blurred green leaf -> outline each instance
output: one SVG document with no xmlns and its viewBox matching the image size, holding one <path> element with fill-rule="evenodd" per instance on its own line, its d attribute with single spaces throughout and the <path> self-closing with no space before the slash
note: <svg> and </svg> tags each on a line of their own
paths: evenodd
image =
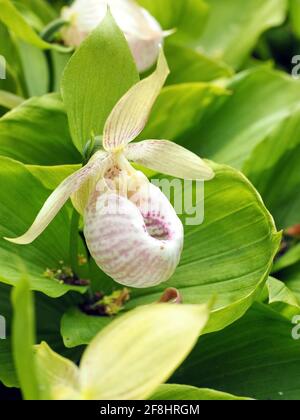
<svg viewBox="0 0 300 420">
<path fill-rule="evenodd" d="M 42 40 L 26 21 L 21 14 L 10 0 L 0 0 L 0 10 L 1 8 L 0 20 L 10 29 L 11 29 L 16 36 L 24 41 L 37 47 L 37 48 L 46 49 L 50 48 L 50 45 Z"/>
<path fill-rule="evenodd" d="M 224 88 L 214 83 L 186 83 L 182 84 L 164 87 L 161 92 L 153 108 L 148 124 L 139 137 L 141 139 L 159 139 L 176 140 L 190 131 L 193 127 L 198 125 L 204 116 L 206 112 L 213 104 L 218 103 L 228 96 L 229 92 Z"/>
<path fill-rule="evenodd" d="M 77 366 L 68 359 L 63 357 L 51 349 L 46 342 L 42 342 L 40 345 L 36 346 L 35 355 L 36 366 L 37 364 L 39 387 L 42 400 L 61 400 L 80 399 L 79 388 L 79 370 Z"/>
<path fill-rule="evenodd" d="M 19 41 L 17 45 L 22 65 L 24 77 L 28 94 L 29 97 L 36 96 L 40 96 L 46 94 L 49 90 L 49 72 L 48 63 L 44 52 L 36 47 L 21 41 Z"/>
<path fill-rule="evenodd" d="M 70 290 L 75 290 L 81 293 L 85 292 L 86 287 L 71 286 L 49 277 L 45 277 L 46 269 L 55 270 L 60 269 L 60 261 L 64 261 L 66 265 L 70 265 L 69 249 L 70 219 L 69 213 L 66 209 L 61 211 L 53 223 L 49 226 L 44 234 L 30 246 L 19 246 L 13 245 L 1 238 L 6 237 L 15 237 L 27 230 L 50 193 L 37 178 L 32 175 L 28 169 L 22 164 L 1 156 L 0 161 L 0 175 L 2 186 L 0 193 L 0 264 L 1 268 L 0 281 L 14 286 L 20 278 L 20 271 L 16 263 L 16 255 L 20 258 L 30 277 L 31 288 L 42 292 L 53 297 L 61 296 Z"/>
<path fill-rule="evenodd" d="M 12 36 L 5 25 L 0 21 L 0 54 L 5 58 L 6 66 L 6 79 L 0 79 L 0 89 L 19 94 L 25 96 L 24 83 L 22 73 L 22 68 L 20 59 L 16 43 L 16 41 Z"/>
<path fill-rule="evenodd" d="M 286 253 L 276 260 L 274 264 L 273 271 L 274 273 L 289 267 L 295 264 L 300 261 L 300 244 L 298 243 L 290 248 Z"/>
<path fill-rule="evenodd" d="M 62 91 L 64 103 L 66 107 L 73 141 L 78 150 L 82 152 L 88 140 L 90 140 L 92 135 L 102 135 L 104 124 L 109 114 L 116 103 L 131 86 L 138 81 L 138 74 L 130 50 L 123 34 L 117 26 L 109 11 L 107 16 L 98 27 L 82 44 L 70 60 L 65 70 L 62 82 Z"/>
<path fill-rule="evenodd" d="M 8 113 L 0 119 L 0 154 L 20 161 L 27 164 L 44 165 L 57 165 L 79 163 L 81 159 L 80 155 L 72 143 L 69 132 L 67 119 L 63 105 L 56 94 L 51 94 L 38 98 L 33 98 L 25 102 L 19 107 Z"/>
<path fill-rule="evenodd" d="M 220 59 L 233 66 L 238 69 L 254 47 L 261 34 L 271 27 L 278 26 L 284 22 L 287 12 L 287 0 L 228 0 L 224 1 L 220 0 L 205 0 L 210 9 L 208 21 L 200 41 L 201 48 L 209 55 L 216 59 Z"/>
<path fill-rule="evenodd" d="M 51 57 L 53 69 L 53 73 L 52 78 L 53 76 L 52 84 L 53 82 L 52 90 L 55 92 L 60 92 L 61 83 L 62 75 L 63 77 L 63 72 L 66 66 L 72 55 L 72 53 L 70 52 L 64 52 L 52 50 L 51 53 Z"/>
<path fill-rule="evenodd" d="M 191 82 L 206 82 L 225 77 L 233 76 L 233 70 L 220 60 L 215 60 L 204 54 L 186 46 L 169 43 L 166 46 L 165 51 L 171 73 L 167 81 L 168 84 L 175 84 Z"/>
<path fill-rule="evenodd" d="M 270 277 L 267 282 L 267 284 L 269 295 L 269 303 L 271 307 L 281 314 L 291 320 L 295 315 L 300 314 L 300 302 L 297 298 L 295 294 L 282 282 L 274 278 Z"/>
<path fill-rule="evenodd" d="M 24 274 L 20 278 L 13 290 L 12 297 L 14 311 L 13 322 L 13 336 L 12 340 L 13 344 L 13 351 L 14 359 L 19 381 L 22 390 L 23 398 L 26 400 L 37 400 L 39 396 L 38 386 L 36 374 L 36 369 L 33 352 L 33 346 L 35 343 L 35 319 L 33 297 L 30 289 L 30 285 Z"/>
<path fill-rule="evenodd" d="M 207 115 L 196 128 L 182 137 L 180 142 L 190 149 L 199 152 L 202 156 L 207 157 L 221 163 L 229 164 L 241 170 L 259 143 L 260 143 L 273 133 L 286 118 L 291 115 L 300 104 L 300 84 L 283 73 L 271 70 L 266 67 L 259 67 L 241 73 L 234 78 L 227 88 L 232 91 L 232 95 L 226 97 L 222 104 L 218 103 L 212 106 Z"/>
<path fill-rule="evenodd" d="M 25 5 L 26 6 L 36 14 L 45 24 L 55 19 L 57 15 L 55 10 L 52 7 L 50 3 L 45 0 L 18 0 L 19 2 L 20 3 Z"/>
<path fill-rule="evenodd" d="M 242 316 L 252 304 L 256 297 L 261 291 L 268 277 L 274 257 L 279 247 L 280 235 L 276 231 L 272 218 L 265 208 L 260 197 L 245 177 L 235 170 L 225 166 L 213 165 L 216 175 L 215 179 L 205 184 L 205 218 L 204 223 L 198 226 L 185 226 L 185 243 L 181 261 L 173 277 L 167 282 L 159 286 L 147 289 L 131 289 L 131 299 L 126 305 L 127 310 L 137 306 L 157 302 L 165 289 L 169 287 L 174 287 L 178 289 L 182 296 L 184 303 L 204 303 L 215 297 L 215 301 L 208 325 L 205 332 L 219 331 Z M 89 317 L 76 310 L 70 311 L 62 318 L 62 333 L 64 337 L 65 344 L 70 347 L 87 343 L 92 339 L 96 332 L 106 325 L 107 319 L 96 317 Z M 195 203 L 202 204 L 202 195 L 195 198 Z M 105 278 L 98 269 L 98 276 L 103 279 L 104 287 L 106 282 Z M 116 288 L 116 284 L 112 282 L 111 287 Z"/>
<path fill-rule="evenodd" d="M 238 397 L 228 394 L 213 390 L 207 389 L 202 389 L 191 386 L 185 385 L 165 384 L 161 385 L 151 397 L 150 400 L 178 400 L 182 401 L 187 400 L 203 401 L 212 400 L 220 400 L 218 401 L 227 400 L 234 400 L 238 401 L 245 400 L 249 399 Z"/>
<path fill-rule="evenodd" d="M 120 399 L 129 400 L 143 399 L 149 397 L 158 386 L 166 380 L 182 362 L 194 346 L 209 317 L 209 305 L 186 305 L 156 304 L 138 308 L 128 313 L 112 323 L 95 337 L 84 352 L 81 360 L 79 369 L 54 353 L 44 344 L 38 347 L 36 357 L 44 384 L 48 390 L 52 390 L 52 399 L 116 400 Z M 185 339 L 180 341 L 183 334 Z"/>
<path fill-rule="evenodd" d="M 13 387 L 18 387 L 19 383 L 17 377 L 14 367 L 11 343 L 9 339 L 0 341 L 0 380 L 5 386 L 10 388 Z"/>
<path fill-rule="evenodd" d="M 284 281 L 285 285 L 291 290 L 296 297 L 299 302 L 300 302 L 300 262 L 297 262 L 297 263 L 290 266 L 276 274 L 276 276 Z"/>
<path fill-rule="evenodd" d="M 220 333 L 204 336 L 186 361 L 171 379 L 176 383 L 188 383 L 194 386 L 207 387 L 234 394 L 249 396 L 256 399 L 267 400 L 300 400 L 300 384 L 299 380 L 300 370 L 300 342 L 293 339 L 292 334 L 293 325 L 290 321 L 263 305 L 257 304 L 240 320 Z"/>
<path fill-rule="evenodd" d="M 62 318 L 61 323 L 61 332 L 64 342 L 64 343 L 67 348 L 72 348 L 82 344 L 88 344 L 95 335 L 101 330 L 107 326 L 111 323 L 113 318 L 109 317 L 101 317 L 91 316 L 84 313 L 78 308 L 73 307 L 66 311 Z"/>
<path fill-rule="evenodd" d="M 272 213 L 277 223 L 280 228 L 288 228 L 300 222 L 300 199 L 299 195 L 300 183 L 300 108 L 300 101 L 293 109 L 287 109 L 288 114 L 282 121 L 278 115 L 273 131 L 263 139 L 263 140 L 253 151 L 244 166 L 244 171 L 257 188 L 262 195 L 268 208 Z M 285 99 L 287 94 L 285 90 Z"/>
<path fill-rule="evenodd" d="M 165 30 L 176 29 L 175 35 L 172 35 L 172 41 L 188 42 L 195 44 L 203 31 L 206 22 L 208 10 L 206 2 L 202 0 L 176 0 L 174 3 L 174 0 L 138 0 L 138 3 L 149 11 L 159 22 Z"/>
<path fill-rule="evenodd" d="M 8 109 L 12 109 L 20 105 L 24 102 L 24 99 L 20 97 L 9 92 L 4 91 L 0 90 L 0 106 L 2 106 Z"/>
<path fill-rule="evenodd" d="M 50 346 L 61 354 L 77 362 L 81 352 L 81 348 L 77 348 L 76 351 L 72 350 L 66 350 L 63 344 L 60 334 L 60 320 L 63 313 L 67 307 L 78 301 L 78 294 L 68 294 L 61 298 L 57 299 L 50 298 L 42 294 L 35 293 L 35 303 L 37 330 L 37 339 L 39 342 L 44 340 L 48 342 Z M 0 283 L 0 309 L 1 315 L 6 317 L 7 336 L 7 340 L 0 340 L 0 381 L 4 383 L 7 387 L 18 387 L 19 383 L 16 374 L 12 356 L 11 340 L 12 324 L 12 309 L 10 295 L 13 287 Z"/>
<path fill-rule="evenodd" d="M 290 4 L 290 16 L 293 30 L 297 37 L 300 38 L 300 0 L 289 0 Z"/>
</svg>

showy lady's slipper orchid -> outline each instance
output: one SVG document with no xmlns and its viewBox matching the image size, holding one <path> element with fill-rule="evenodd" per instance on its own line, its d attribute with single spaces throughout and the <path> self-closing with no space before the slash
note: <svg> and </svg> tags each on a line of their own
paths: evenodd
<svg viewBox="0 0 300 420">
<path fill-rule="evenodd" d="M 62 37 L 65 44 L 69 46 L 78 47 L 85 38 L 99 25 L 106 15 L 108 5 L 110 7 L 112 14 L 118 25 L 123 32 L 127 40 L 137 65 L 139 71 L 142 72 L 150 68 L 156 61 L 159 53 L 159 47 L 163 40 L 164 36 L 167 36 L 174 31 L 164 32 L 158 22 L 144 9 L 139 6 L 132 0 L 75 0 L 71 7 L 64 7 L 62 13 L 62 18 L 69 23 L 62 31 Z"/>
<path fill-rule="evenodd" d="M 169 279 L 174 272 L 179 262 L 183 245 L 183 226 L 170 203 L 160 189 L 151 184 L 143 173 L 134 169 L 128 161 L 132 161 L 156 171 L 180 178 L 192 180 L 208 180 L 214 177 L 213 172 L 199 157 L 175 143 L 165 140 L 148 140 L 129 145 L 143 130 L 147 121 L 152 107 L 169 73 L 168 65 L 161 51 L 156 71 L 149 77 L 136 84 L 121 98 L 112 111 L 105 124 L 103 136 L 103 150 L 96 152 L 85 167 L 68 177 L 52 194 L 46 202 L 29 231 L 17 239 L 7 239 L 17 244 L 28 244 L 35 240 L 45 229 L 71 195 L 75 207 L 84 217 L 84 232 L 88 248 L 99 267 L 116 281 L 127 286 L 143 288 L 156 285 Z"/>
</svg>

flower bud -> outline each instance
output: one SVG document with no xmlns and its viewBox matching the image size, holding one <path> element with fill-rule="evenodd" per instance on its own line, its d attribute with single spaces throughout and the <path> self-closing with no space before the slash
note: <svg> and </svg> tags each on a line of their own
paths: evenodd
<svg viewBox="0 0 300 420">
<path fill-rule="evenodd" d="M 164 33 L 158 22 L 144 9 L 139 6 L 132 0 L 75 0 L 71 6 L 63 8 L 62 13 L 62 18 L 70 23 L 62 31 L 62 37 L 65 44 L 69 46 L 78 47 L 85 38 L 99 25 L 106 15 L 108 5 L 112 14 L 118 25 L 123 32 L 127 40 L 137 65 L 138 70 L 141 72 L 148 70 L 156 61 L 159 53 L 159 47 L 163 41 Z"/>
</svg>

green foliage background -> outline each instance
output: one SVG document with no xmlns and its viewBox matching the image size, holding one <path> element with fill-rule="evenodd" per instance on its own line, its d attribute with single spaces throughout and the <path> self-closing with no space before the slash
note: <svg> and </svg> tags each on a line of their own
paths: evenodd
<svg viewBox="0 0 300 420">
<path fill-rule="evenodd" d="M 205 221 L 201 226 L 185 228 L 185 248 L 179 267 L 168 283 L 151 289 L 133 290 L 125 310 L 157 301 L 167 286 L 179 288 L 185 303 L 206 303 L 215 298 L 204 336 L 167 384 L 158 389 L 152 399 L 238 399 L 234 395 L 258 399 L 300 399 L 300 341 L 292 338 L 292 318 L 300 312 L 300 237 L 289 229 L 300 224 L 300 81 L 291 75 L 296 62 L 292 58 L 300 52 L 300 0 L 139 0 L 140 5 L 149 10 L 166 30 L 176 28 L 175 34 L 166 39 L 164 47 L 171 74 L 154 107 L 148 124 L 139 138 L 169 139 L 178 143 L 207 159 L 216 172 L 216 178 L 205 186 Z M 20 397 L 13 389 L 20 385 L 28 390 L 23 397 L 34 398 L 35 384 L 26 385 L 26 375 L 17 355 L 13 356 L 12 344 L 18 337 L 13 338 L 11 292 L 24 276 L 35 295 L 37 342 L 44 340 L 61 354 L 77 362 L 85 345 L 112 319 L 86 315 L 77 308 L 87 288 L 62 284 L 43 275 L 47 268 L 56 269 L 61 261 L 70 266 L 69 245 L 72 206 L 68 203 L 47 230 L 32 246 L 18 248 L 1 239 L 5 236 L 14 237 L 24 232 L 51 191 L 82 163 L 84 147 L 92 132 L 100 136 L 105 121 L 113 106 L 126 90 L 139 79 L 125 39 L 112 20 L 106 20 L 72 58 L 63 80 L 62 97 L 59 90 L 63 70 L 72 53 L 57 42 L 49 45 L 38 36 L 48 23 L 57 17 L 63 1 L 21 0 L 13 2 L 17 15 L 10 9 L 12 1 L 0 0 L 0 52 L 7 60 L 7 78 L 0 82 L 0 313 L 8 320 L 8 340 L 0 340 L 0 399 Z M 110 293 L 119 287 L 90 260 L 78 275 L 91 280 L 93 289 Z M 31 299 L 24 291 L 24 302 L 14 290 L 13 305 L 25 305 Z M 85 253 L 81 232 L 77 232 L 81 251 Z M 26 341 L 35 341 L 29 325 Z"/>
</svg>

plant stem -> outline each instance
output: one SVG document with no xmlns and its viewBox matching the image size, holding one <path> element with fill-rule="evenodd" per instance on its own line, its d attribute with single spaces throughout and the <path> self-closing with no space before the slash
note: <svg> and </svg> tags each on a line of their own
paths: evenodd
<svg viewBox="0 0 300 420">
<path fill-rule="evenodd" d="M 78 263 L 78 254 L 79 232 L 78 232 L 80 216 L 78 212 L 74 209 L 73 212 L 71 221 L 70 238 L 69 249 L 71 266 L 74 273 L 78 275 L 79 264 Z"/>
</svg>

